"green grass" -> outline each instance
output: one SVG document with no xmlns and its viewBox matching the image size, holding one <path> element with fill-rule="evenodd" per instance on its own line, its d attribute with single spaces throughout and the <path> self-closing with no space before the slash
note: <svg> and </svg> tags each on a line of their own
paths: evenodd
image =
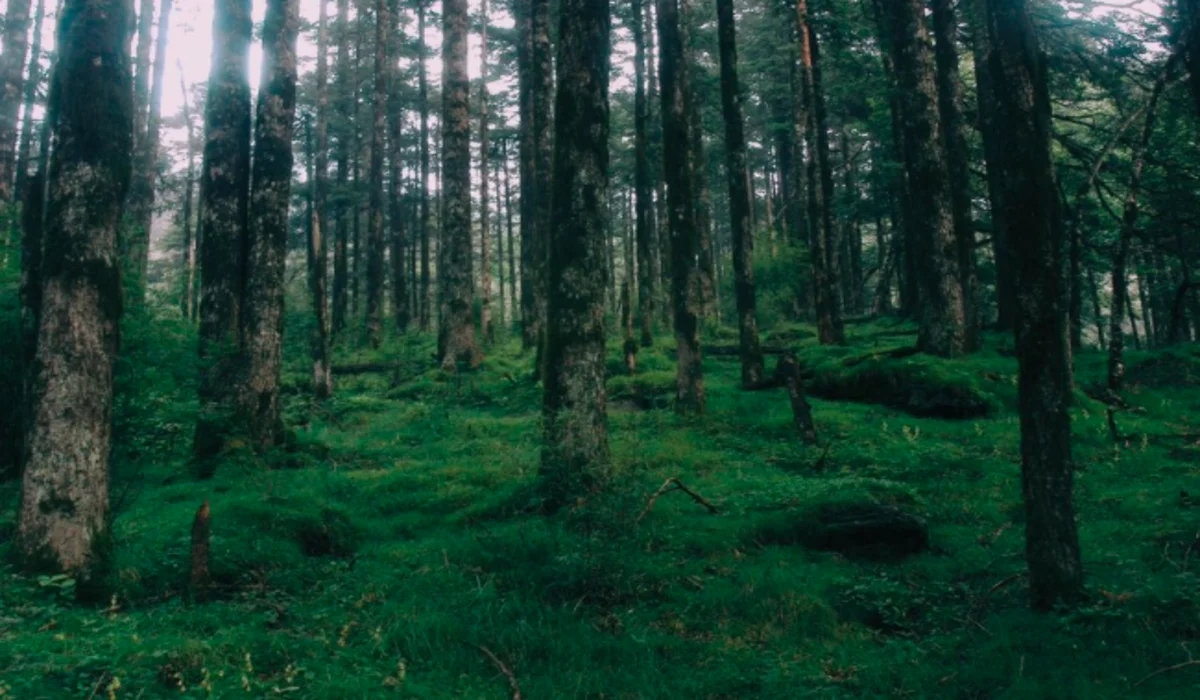
<svg viewBox="0 0 1200 700">
<path fill-rule="evenodd" d="M 532 359 L 506 338 L 477 373 L 452 377 L 431 369 L 431 339 L 402 339 L 375 353 L 343 353 L 338 362 L 396 362 L 396 372 L 341 377 L 337 396 L 318 408 L 308 401 L 301 317 L 288 344 L 287 409 L 294 445 L 265 459 L 232 453 L 211 481 L 194 481 L 186 459 L 193 411 L 190 330 L 162 321 L 137 320 L 126 335 L 114 476 L 115 560 L 107 604 L 87 607 L 73 601 L 68 580 L 28 577 L 0 567 L 0 698 L 117 697 L 506 698 L 512 691 L 481 646 L 509 667 L 528 698 L 1192 698 L 1200 678 L 1200 667 L 1186 667 L 1137 683 L 1155 670 L 1183 662 L 1200 643 L 1200 542 L 1200 388 L 1162 379 L 1164 357 L 1188 363 L 1196 349 L 1130 355 L 1132 410 L 1116 416 L 1127 443 L 1111 444 L 1103 407 L 1082 396 L 1074 410 L 1078 506 L 1090 601 L 1076 610 L 1041 616 L 1026 611 L 1021 507 L 1014 362 L 999 351 L 1008 338 L 991 338 L 988 351 L 962 361 L 880 357 L 846 367 L 843 360 L 913 344 L 910 327 L 888 323 L 852 324 L 849 350 L 818 350 L 807 326 L 777 328 L 772 341 L 797 347 L 814 386 L 854 387 L 854 400 L 811 399 L 823 447 L 805 448 L 796 437 L 786 396 L 780 391 L 742 393 L 736 360 L 706 360 L 709 414 L 701 419 L 675 416 L 669 406 L 673 365 L 670 343 L 640 353 L 638 378 L 622 377 L 618 343 L 610 347 L 611 435 L 618 480 L 613 492 L 548 518 L 531 509 L 539 458 L 540 392 L 529 381 Z M 931 550 L 898 563 L 807 550 L 775 535 L 815 508 L 861 501 L 897 505 L 929 522 Z M 869 390 L 952 385 L 984 397 L 987 414 L 955 421 L 917 416 Z M 212 507 L 214 600 L 192 605 L 184 591 L 191 517 L 205 499 Z M 639 522 L 650 494 L 674 476 L 721 507 L 714 516 L 681 493 L 665 494 Z M 13 532 L 18 487 L 0 483 L 0 542 Z M 1104 357 L 1084 353 L 1078 359 L 1079 385 L 1100 380 Z"/>
</svg>

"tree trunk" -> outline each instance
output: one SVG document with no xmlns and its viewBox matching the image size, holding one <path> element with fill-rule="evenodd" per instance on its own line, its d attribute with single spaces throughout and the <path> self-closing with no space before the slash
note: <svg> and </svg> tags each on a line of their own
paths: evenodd
<svg viewBox="0 0 1200 700">
<path fill-rule="evenodd" d="M 648 106 L 646 90 L 646 21 L 643 0 L 632 0 L 632 17 L 635 48 L 635 161 L 636 218 L 636 241 L 638 265 L 638 310 L 641 345 L 649 348 L 653 343 L 654 319 L 658 280 L 655 273 L 654 256 L 657 244 L 654 227 L 653 201 L 649 155 Z"/>
<path fill-rule="evenodd" d="M 3 24 L 3 50 L 0 54 L 0 207 L 6 208 L 13 202 L 13 186 L 16 154 L 18 118 L 23 92 L 25 64 L 28 47 L 27 38 L 30 20 L 30 0 L 9 0 Z"/>
<path fill-rule="evenodd" d="M 554 137 L 553 128 L 554 84 L 551 36 L 551 0 L 532 0 L 532 102 L 534 168 L 533 209 L 533 239 L 534 253 L 529 261 L 538 336 L 535 376 L 541 376 L 544 361 L 544 347 L 548 276 L 547 265 L 553 223 L 552 216 Z"/>
<path fill-rule="evenodd" d="M 369 344 L 373 348 L 381 347 L 382 339 L 384 295 L 384 266 L 386 251 L 384 235 L 384 156 L 387 125 L 387 85 L 390 72 L 388 61 L 388 26 L 391 21 L 387 0 L 375 0 L 374 70 L 373 75 L 373 126 L 371 134 L 370 163 L 369 225 L 367 234 L 366 269 L 366 327 Z M 356 260 L 361 257 L 356 248 Z"/>
<path fill-rule="evenodd" d="M 443 175 L 442 190 L 443 215 L 439 251 L 438 279 L 440 295 L 438 356 L 443 369 L 453 372 L 461 360 L 473 368 L 479 364 L 481 357 L 476 343 L 472 309 L 472 265 L 469 84 L 467 73 L 467 0 L 445 0 L 443 14 L 443 46 L 442 171 Z"/>
<path fill-rule="evenodd" d="M 427 332 L 430 328 L 431 322 L 430 295 L 431 273 L 431 248 L 430 244 L 431 212 L 428 186 L 430 174 L 429 100 L 428 89 L 426 31 L 426 0 L 417 0 L 419 65 L 418 72 L 418 81 L 420 116 L 420 184 L 419 188 L 420 208 L 420 274 L 417 303 L 419 307 L 418 324 L 420 331 Z"/>
<path fill-rule="evenodd" d="M 336 338 L 346 329 L 349 295 L 349 223 L 348 216 L 354 207 L 348 207 L 344 201 L 339 201 L 336 210 L 335 236 L 333 256 L 332 322 L 332 335 Z M 355 100 L 352 74 L 350 68 L 349 45 L 350 30 L 349 23 L 349 0 L 338 0 L 337 41 L 337 59 L 336 64 L 338 113 L 345 117 L 350 111 L 351 101 Z M 350 141 L 344 130 L 337 137 L 337 189 L 342 199 L 347 188 L 350 163 Z"/>
<path fill-rule="evenodd" d="M 123 278 L 127 298 L 138 306 L 144 302 L 150 231 L 144 226 L 149 214 L 145 189 L 144 156 L 147 143 L 147 122 L 149 101 L 154 4 L 154 0 L 140 0 L 138 14 L 136 19 L 137 35 L 134 71 L 133 101 L 134 107 L 134 142 L 135 154 L 133 162 L 134 171 L 127 204 L 127 222 L 120 241 L 122 259 L 124 267 Z"/>
<path fill-rule="evenodd" d="M 482 0 L 480 15 L 481 27 L 480 31 L 481 53 L 480 122 L 480 266 L 480 288 L 479 292 L 481 309 L 480 324 L 485 343 L 494 343 L 495 337 L 491 308 L 492 287 L 490 241 L 490 212 L 489 163 L 490 151 L 489 130 L 488 73 L 488 33 L 489 13 L 488 0 Z"/>
<path fill-rule="evenodd" d="M 258 449 L 267 449 L 281 443 L 284 434 L 279 394 L 284 323 L 284 277 L 288 237 L 288 219 L 293 161 L 292 139 L 296 99 L 296 41 L 299 25 L 299 0 L 269 0 L 263 27 L 263 60 L 258 103 L 249 210 L 249 238 L 243 311 L 243 333 L 246 353 L 247 373 L 241 397 L 242 419 L 253 445 Z"/>
<path fill-rule="evenodd" d="M 200 405 L 194 440 L 194 455 L 201 461 L 202 473 L 209 473 L 209 459 L 221 453 L 230 434 L 235 431 L 237 392 L 242 383 L 242 330 L 241 320 L 247 238 L 246 232 L 250 170 L 250 92 L 246 72 L 251 36 L 251 10 L 249 0 L 229 0 L 216 5 L 213 30 L 214 44 L 206 107 L 206 136 L 202 174 L 203 242 L 201 248 L 201 284 L 199 342 L 200 369 L 198 390 Z"/>
<path fill-rule="evenodd" d="M 319 400 L 332 396 L 332 386 L 329 333 L 327 311 L 327 253 L 326 234 L 328 230 L 328 136 L 329 108 L 328 57 L 328 24 L 325 0 L 321 0 L 319 7 L 316 78 L 317 87 L 316 104 L 316 132 L 312 186 L 313 212 L 309 222 L 306 254 L 308 285 L 314 316 L 312 330 L 309 337 L 314 396 Z"/>
<path fill-rule="evenodd" d="M 521 295 L 522 343 L 526 350 L 537 346 L 542 321 L 536 303 L 534 258 L 538 255 L 535 234 L 534 212 L 535 166 L 533 44 L 532 0 L 515 0 L 517 27 L 517 44 L 519 91 L 519 112 L 520 118 L 518 155 L 520 206 L 519 219 L 521 250 Z"/>
<path fill-rule="evenodd" d="M 1078 599 L 1083 593 L 1083 577 L 1072 497 L 1073 467 L 1069 408 L 1071 395 L 1071 354 L 1067 324 L 1069 288 L 1064 275 L 1065 235 L 1051 156 L 1051 117 L 1045 65 L 1024 0 L 989 1 L 987 10 L 992 51 L 989 58 L 997 132 L 1003 135 L 995 165 L 1004 190 L 1002 220 L 1008 229 L 1018 289 L 1015 339 L 1018 358 L 1023 492 L 1026 518 L 1026 548 L 1033 607 L 1042 610 Z"/>
<path fill-rule="evenodd" d="M 1107 383 L 1110 390 L 1116 392 L 1122 390 L 1125 370 L 1124 361 L 1124 345 L 1123 314 L 1130 306 L 1126 269 L 1132 243 L 1136 231 L 1142 175 L 1145 163 L 1145 157 L 1153 131 L 1159 100 L 1175 65 L 1176 53 L 1168 61 L 1153 86 L 1150 98 L 1145 110 L 1145 120 L 1140 140 L 1135 147 L 1129 184 L 1124 204 L 1121 229 L 1116 252 L 1113 259 L 1112 290 L 1107 371 Z"/>
<path fill-rule="evenodd" d="M 193 226 L 195 202 L 194 198 L 198 173 L 196 165 L 196 139 L 187 87 L 181 71 L 180 82 L 187 142 L 187 169 L 181 214 L 183 239 L 183 282 L 184 286 L 181 305 L 185 320 L 194 321 L 196 317 L 196 274 L 199 226 Z"/>
<path fill-rule="evenodd" d="M 800 56 L 800 78 L 806 123 L 802 125 L 808 153 L 808 218 L 811 230 L 810 253 L 813 275 L 813 300 L 817 318 L 818 340 L 823 345 L 845 343 L 841 312 L 839 269 L 839 235 L 833 220 L 833 182 L 825 98 L 819 70 L 819 51 L 817 37 L 808 19 L 807 0 L 797 0 L 797 26 Z"/>
<path fill-rule="evenodd" d="M 404 106 L 401 95 L 402 77 L 397 58 L 401 53 L 404 40 L 399 11 L 399 0 L 387 0 L 392 36 L 389 46 L 392 52 L 389 71 L 388 110 L 390 179 L 391 183 L 389 194 L 390 249 L 392 310 L 396 333 L 402 334 L 406 333 L 411 319 L 405 270 L 407 266 L 406 250 L 408 245 L 405 218 L 403 207 L 404 154 L 403 149 L 403 128 Z"/>
<path fill-rule="evenodd" d="M 975 253 L 975 226 L 972 216 L 970 187 L 971 179 L 965 120 L 961 117 L 964 101 L 962 80 L 960 75 L 957 43 L 958 21 L 951 0 L 932 0 L 933 33 L 936 39 L 935 57 L 939 112 L 946 159 L 949 170 L 950 197 L 958 264 L 958 276 L 962 290 L 964 321 L 964 348 L 967 353 L 977 350 L 980 342 L 980 331 Z"/>
<path fill-rule="evenodd" d="M 885 2 L 877 1 L 886 20 L 889 48 L 899 88 L 898 100 L 910 199 L 906 220 L 916 236 L 918 266 L 913 266 L 919 282 L 919 323 L 918 346 L 924 352 L 949 357 L 961 356 L 966 350 L 964 298 L 958 272 L 960 265 L 955 235 L 951 186 L 938 110 L 938 94 L 929 36 L 925 26 L 923 0 L 900 0 Z"/>
<path fill-rule="evenodd" d="M 604 301 L 606 285 L 606 205 L 608 201 L 610 8 L 609 0 L 562 0 L 559 31 L 557 116 L 553 184 L 553 219 L 557 226 L 549 249 L 544 402 L 544 445 L 541 464 L 542 488 L 552 509 L 602 489 L 611 477 L 606 410 Z"/>
<path fill-rule="evenodd" d="M 508 322 L 510 305 L 507 296 L 507 280 L 511 278 L 506 272 L 506 246 L 502 219 L 504 206 L 502 184 L 500 172 L 501 161 L 498 157 L 493 163 L 491 173 L 484 175 L 492 178 L 491 185 L 494 189 L 496 198 L 495 219 L 494 223 L 496 232 L 496 267 L 498 275 L 498 292 L 500 325 L 504 326 Z M 504 140 L 500 139 L 503 147 Z"/>
<path fill-rule="evenodd" d="M 694 209 L 695 193 L 694 170 L 689 163 L 689 115 L 694 106 L 680 25 L 680 0 L 657 0 L 657 20 L 661 49 L 660 68 L 661 74 L 664 169 L 668 195 L 672 261 L 672 295 L 678 360 L 676 410 L 680 412 L 704 413 L 705 399 L 699 333 L 701 295 L 700 272 L 697 262 L 699 235 Z"/>
<path fill-rule="evenodd" d="M 509 280 L 509 296 L 511 303 L 511 310 L 512 320 L 515 321 L 519 303 L 517 289 L 517 281 L 519 277 L 523 279 L 517 265 L 516 247 L 514 238 L 513 215 L 510 175 L 510 164 L 508 150 L 508 138 L 502 142 L 503 156 L 503 179 L 505 218 L 508 254 Z"/>
<path fill-rule="evenodd" d="M 33 112 L 44 77 L 41 66 L 42 43 L 42 30 L 45 14 L 45 0 L 38 0 L 36 7 L 29 61 L 28 77 L 24 85 L 22 127 L 16 158 L 17 166 L 13 201 L 23 202 L 27 192 L 29 161 L 30 153 L 32 149 L 34 132 L 33 123 Z M 5 60 L 0 55 L 0 64 Z"/>
<path fill-rule="evenodd" d="M 117 231 L 130 178 L 133 115 L 127 54 L 128 4 L 125 0 L 69 0 L 59 34 L 64 39 L 55 75 L 63 93 L 72 96 L 54 111 L 54 158 L 46 220 L 41 314 L 33 373 L 33 388 L 17 541 L 28 567 L 67 573 L 84 583 L 100 574 L 106 563 L 114 366 L 119 344 L 119 325 L 122 309 Z"/>
<path fill-rule="evenodd" d="M 722 103 L 724 118 L 730 217 L 735 275 L 735 296 L 738 314 L 742 386 L 748 386 L 763 380 L 763 362 L 756 320 L 756 298 L 753 266 L 754 234 L 751 224 L 751 201 L 747 186 L 747 158 L 742 105 L 742 97 L 738 74 L 735 23 L 732 0 L 717 0 L 718 29 L 720 54 Z"/>
</svg>

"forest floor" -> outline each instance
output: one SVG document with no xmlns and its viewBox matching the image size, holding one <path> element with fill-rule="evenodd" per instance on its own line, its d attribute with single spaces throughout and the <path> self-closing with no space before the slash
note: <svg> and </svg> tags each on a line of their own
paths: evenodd
<svg viewBox="0 0 1200 700">
<path fill-rule="evenodd" d="M 679 417 L 668 407 L 673 368 L 669 341 L 641 353 L 639 375 L 623 378 L 617 341 L 610 347 L 611 439 L 619 479 L 613 493 L 546 517 L 531 507 L 539 460 L 540 389 L 528 380 L 532 359 L 511 339 L 491 348 L 480 371 L 451 377 L 432 369 L 430 339 L 408 337 L 374 353 L 344 353 L 337 364 L 389 362 L 394 370 L 338 376 L 338 395 L 318 408 L 307 401 L 303 334 L 288 343 L 288 413 L 295 444 L 265 460 L 235 450 L 209 481 L 195 481 L 186 462 L 193 414 L 192 335 L 182 324 L 144 322 L 127 333 L 121 362 L 113 494 L 115 563 L 104 599 L 91 606 L 75 602 L 69 578 L 23 577 L 0 564 L 0 698 L 294 697 L 301 698 L 516 698 L 610 698 L 1195 698 L 1200 682 L 1200 531 L 1200 347 L 1130 354 L 1129 409 L 1115 414 L 1120 440 L 1114 444 L 1104 406 L 1081 391 L 1101 378 L 1104 358 L 1092 352 L 1077 357 L 1078 399 L 1073 409 L 1079 522 L 1090 599 L 1077 609 L 1039 616 L 1026 610 L 1015 366 L 999 335 L 978 355 L 956 362 L 882 354 L 914 343 L 911 327 L 892 322 L 850 324 L 848 348 L 817 349 L 804 325 L 775 329 L 765 342 L 797 348 L 809 382 L 821 445 L 807 448 L 797 438 L 784 391 L 742 392 L 736 358 L 711 356 L 704 362 L 710 409 L 704 418 Z M 808 514 L 831 503 L 893 504 L 928 521 L 930 549 L 903 559 L 881 560 L 805 549 L 790 536 Z M 185 592 L 192 517 L 205 500 L 211 502 L 213 600 L 193 604 Z M 18 483 L 0 483 L 0 557 L 14 531 Z M 666 493 L 641 517 L 653 493 L 673 476 L 717 506 L 716 515 L 680 491 Z M 968 399 L 970 418 L 935 419 L 943 395 Z M 733 345 L 727 331 L 710 344 Z"/>
</svg>

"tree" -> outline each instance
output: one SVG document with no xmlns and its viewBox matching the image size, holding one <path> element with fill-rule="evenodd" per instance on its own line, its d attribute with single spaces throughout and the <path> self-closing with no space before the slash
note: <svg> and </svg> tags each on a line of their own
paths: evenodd
<svg viewBox="0 0 1200 700">
<path fill-rule="evenodd" d="M 284 323 L 284 270 L 287 253 L 288 219 L 293 161 L 292 139 L 296 97 L 296 41 L 299 23 L 298 0 L 269 0 L 263 28 L 264 45 L 261 84 L 258 97 L 250 197 L 245 289 L 242 307 L 243 333 L 246 357 L 246 375 L 240 398 L 242 419 L 254 446 L 263 449 L 279 444 L 284 436 L 279 393 Z"/>
<path fill-rule="evenodd" d="M 632 0 L 633 17 L 632 21 L 635 47 L 635 143 L 636 237 L 640 339 L 642 346 L 649 347 L 653 344 L 654 319 L 658 277 L 654 261 L 658 245 L 655 228 L 649 150 L 648 107 L 646 88 L 646 16 L 643 0 Z"/>
<path fill-rule="evenodd" d="M 384 238 L 384 155 L 387 124 L 387 97 L 389 72 L 388 59 L 388 26 L 391 21 L 387 0 L 375 0 L 375 34 L 373 88 L 373 123 L 370 154 L 370 175 L 369 222 L 366 263 L 366 324 L 368 339 L 371 347 L 378 348 L 382 341 L 382 322 L 384 298 L 384 261 L 386 248 Z"/>
<path fill-rule="evenodd" d="M 965 312 L 959 273 L 959 256 L 955 239 L 949 175 L 938 110 L 938 97 L 928 31 L 925 26 L 923 0 L 876 1 L 887 32 L 885 42 L 888 46 L 899 90 L 897 102 L 909 196 L 905 222 L 910 229 L 909 244 L 916 244 L 916 251 L 908 251 L 920 263 L 913 266 L 919 298 L 919 327 L 918 346 L 924 352 L 951 357 L 965 353 Z"/>
<path fill-rule="evenodd" d="M 389 217 L 391 228 L 392 303 L 395 328 L 398 333 L 405 333 L 411 320 L 406 275 L 406 264 L 407 236 L 404 210 L 403 181 L 404 160 L 403 137 L 403 108 L 400 91 L 401 77 L 398 60 L 391 60 L 388 95 L 389 160 L 391 168 L 390 207 Z M 401 33 L 399 11 L 399 0 L 388 0 L 388 10 L 392 25 L 393 39 L 389 46 L 395 47 L 393 59 L 400 55 Z"/>
<path fill-rule="evenodd" d="M 530 0 L 532 39 L 531 60 L 532 158 L 531 218 L 532 222 L 530 257 L 524 261 L 528 271 L 533 300 L 532 324 L 536 332 L 537 352 L 535 376 L 540 376 L 544 359 L 542 355 L 545 332 L 548 273 L 546 269 L 552 224 L 553 164 L 554 153 L 553 128 L 554 83 L 550 29 L 551 25 L 551 0 Z M 523 184 L 522 197 L 526 193 Z"/>
<path fill-rule="evenodd" d="M 480 299 L 481 308 L 480 325 L 485 342 L 493 342 L 495 337 L 491 311 L 491 295 L 490 223 L 489 160 L 490 148 L 489 133 L 488 70 L 488 39 L 489 9 L 487 0 L 482 0 L 480 12 L 481 74 L 479 109 L 480 119 Z"/>
<path fill-rule="evenodd" d="M 454 370 L 461 360 L 474 367 L 481 361 L 476 343 L 472 307 L 473 272 L 472 263 L 469 86 L 467 71 L 467 0 L 445 0 L 443 11 L 443 42 L 442 173 L 443 218 L 438 270 L 439 290 L 439 318 L 438 349 L 439 361 L 444 369 Z"/>
<path fill-rule="evenodd" d="M 197 176 L 196 157 L 196 138 L 187 86 L 181 70 L 180 85 L 183 104 L 183 117 L 185 125 L 187 142 L 186 147 L 187 169 L 184 184 L 183 204 L 181 213 L 183 236 L 184 289 L 181 305 L 185 319 L 195 320 L 197 308 L 196 297 L 196 276 L 199 226 L 193 229 L 193 210 Z"/>
<path fill-rule="evenodd" d="M 1051 154 L 1051 103 L 1045 79 L 1045 61 L 1024 0 L 987 0 L 990 49 L 989 63 L 998 131 L 1003 137 L 996 164 L 1003 185 L 1004 221 L 1012 251 L 1018 296 L 1015 337 L 1019 369 L 1018 387 L 1021 434 L 1022 478 L 1026 523 L 1026 550 L 1033 607 L 1041 610 L 1077 599 L 1082 595 L 1083 577 L 1072 497 L 1073 466 L 1070 429 L 1071 355 L 1067 324 L 1069 288 L 1065 275 L 1065 237 Z"/>
<path fill-rule="evenodd" d="M 345 204 L 345 191 L 348 186 L 352 140 L 346 133 L 339 133 L 337 139 L 337 190 L 339 194 L 336 216 L 333 259 L 332 310 L 332 333 L 335 338 L 346 328 L 349 306 L 349 237 L 350 233 L 348 213 L 354 210 Z M 352 101 L 356 102 L 354 79 L 350 61 L 349 0 L 338 0 L 336 79 L 337 89 L 337 113 L 344 116 L 350 111 Z"/>
<path fill-rule="evenodd" d="M 419 196 L 420 200 L 420 280 L 417 297 L 417 302 L 419 307 L 418 324 L 421 331 L 428 331 L 430 326 L 430 283 L 431 279 L 430 256 L 431 214 L 428 187 L 430 172 L 429 126 L 429 105 L 427 67 L 425 39 L 426 21 L 426 0 L 417 0 L 418 32 L 418 74 L 420 121 L 420 143 L 419 147 L 420 171 Z"/>
<path fill-rule="evenodd" d="M 661 49 L 660 61 L 665 181 L 667 185 L 672 257 L 672 298 L 677 348 L 677 384 L 676 409 L 681 412 L 704 413 L 705 401 L 699 334 L 700 305 L 701 301 L 700 274 L 697 259 L 699 238 L 694 205 L 694 171 L 689 162 L 689 115 L 694 106 L 680 25 L 679 0 L 658 0 L 658 31 Z"/>
<path fill-rule="evenodd" d="M 3 26 L 3 49 L 0 55 L 0 206 L 7 206 L 12 200 L 17 140 L 17 120 L 23 93 L 25 63 L 28 46 L 27 37 L 30 19 L 30 0 L 9 0 Z"/>
<path fill-rule="evenodd" d="M 26 195 L 28 178 L 28 163 L 34 137 L 33 118 L 34 106 L 44 79 L 41 67 L 42 43 L 42 30 L 45 14 L 45 0 L 37 0 L 32 36 L 28 76 L 24 84 L 23 110 L 21 134 L 16 157 L 17 169 L 13 197 L 14 201 L 23 201 Z M 5 60 L 0 55 L 0 64 Z"/>
<path fill-rule="evenodd" d="M 753 263 L 754 235 L 750 219 L 751 203 L 748 182 L 746 146 L 743 121 L 742 98 L 738 74 L 735 24 L 732 0 L 717 0 L 721 73 L 722 106 L 724 115 L 728 186 L 735 275 L 735 293 L 737 306 L 743 386 L 752 386 L 763 379 L 763 363 L 757 327 Z"/>
<path fill-rule="evenodd" d="M 85 582 L 99 574 L 106 562 L 114 365 L 118 349 L 122 308 L 117 238 L 123 203 L 130 181 L 133 115 L 130 72 L 127 55 L 129 21 L 127 0 L 68 0 L 59 35 L 64 38 L 55 77 L 63 93 L 72 95 L 54 110 L 54 151 L 46 219 L 41 309 L 18 534 L 19 547 L 29 565 L 68 573 Z"/>
<path fill-rule="evenodd" d="M 609 103 L 610 7 L 608 0 L 562 0 L 558 39 L 558 84 L 553 183 L 555 233 L 549 249 L 544 404 L 544 444 L 541 467 L 544 492 L 553 507 L 602 488 L 611 476 L 606 412 L 604 303 L 607 284 L 607 235 Z"/>
<path fill-rule="evenodd" d="M 200 405 L 194 440 L 194 453 L 203 463 L 223 450 L 236 421 L 237 389 L 242 381 L 242 301 L 244 288 L 246 232 L 250 170 L 250 93 L 246 71 L 251 35 L 250 0 L 231 0 L 215 5 L 213 54 L 206 101 L 204 161 L 201 184 L 203 243 L 200 256 L 201 278 L 199 340 L 200 372 L 198 390 Z"/>
<path fill-rule="evenodd" d="M 322 399 L 332 395 L 332 386 L 327 298 L 327 265 L 328 257 L 326 239 L 328 229 L 328 163 L 329 147 L 328 140 L 329 102 L 327 0 L 319 0 L 316 79 L 317 86 L 316 103 L 316 132 L 314 160 L 314 173 L 312 186 L 313 214 L 308 226 L 309 235 L 306 249 L 309 290 L 314 313 L 314 324 L 310 341 L 310 349 L 313 365 L 313 385 L 315 398 Z"/>
</svg>

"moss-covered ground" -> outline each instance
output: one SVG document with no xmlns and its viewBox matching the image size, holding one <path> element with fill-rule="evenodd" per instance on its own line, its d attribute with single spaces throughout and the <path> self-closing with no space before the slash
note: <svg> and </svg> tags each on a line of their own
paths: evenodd
<svg viewBox="0 0 1200 700">
<path fill-rule="evenodd" d="M 612 493 L 546 517 L 533 506 L 539 455 L 540 389 L 529 381 L 532 360 L 513 339 L 501 339 L 478 372 L 451 377 L 432 370 L 432 342 L 422 337 L 392 341 L 377 353 L 340 353 L 338 363 L 387 362 L 391 371 L 338 376 L 337 397 L 317 407 L 308 400 L 302 316 L 295 315 L 286 376 L 292 445 L 264 459 L 234 450 L 209 481 L 196 481 L 187 459 L 194 411 L 192 333 L 176 321 L 133 319 L 121 362 L 113 494 L 114 563 L 102 601 L 77 603 L 69 579 L 26 576 L 0 564 L 0 697 L 11 698 L 507 698 L 516 682 L 524 698 L 1191 698 L 1200 696 L 1200 665 L 1186 665 L 1200 646 L 1200 347 L 1130 355 L 1129 409 L 1115 415 L 1121 440 L 1113 444 L 1105 409 L 1082 391 L 1102 377 L 1103 356 L 1086 353 L 1077 358 L 1079 394 L 1073 411 L 1080 528 L 1090 600 L 1076 609 L 1043 616 L 1026 611 L 1014 360 L 1008 337 L 989 337 L 987 350 L 959 362 L 887 355 L 914 341 L 911 328 L 896 322 L 851 323 L 849 348 L 817 349 L 803 325 L 774 329 L 765 340 L 799 348 L 822 445 L 806 448 L 797 438 L 783 391 L 739 391 L 736 359 L 711 356 L 705 363 L 710 412 L 702 418 L 679 417 L 669 408 L 673 363 L 669 341 L 640 354 L 640 376 L 623 378 L 617 341 L 610 349 L 612 450 L 619 476 Z M 897 505 L 928 520 L 931 549 L 900 561 L 879 561 L 806 550 L 780 537 L 811 507 L 865 501 Z M 185 587 L 192 516 L 206 499 L 212 510 L 212 600 L 193 603 Z M 14 533 L 18 483 L 0 483 L 0 551 Z M 666 494 L 639 520 L 651 494 L 672 476 L 720 507 L 715 516 L 679 491 Z M 927 408 L 952 399 L 974 407 L 951 419 Z"/>
</svg>

